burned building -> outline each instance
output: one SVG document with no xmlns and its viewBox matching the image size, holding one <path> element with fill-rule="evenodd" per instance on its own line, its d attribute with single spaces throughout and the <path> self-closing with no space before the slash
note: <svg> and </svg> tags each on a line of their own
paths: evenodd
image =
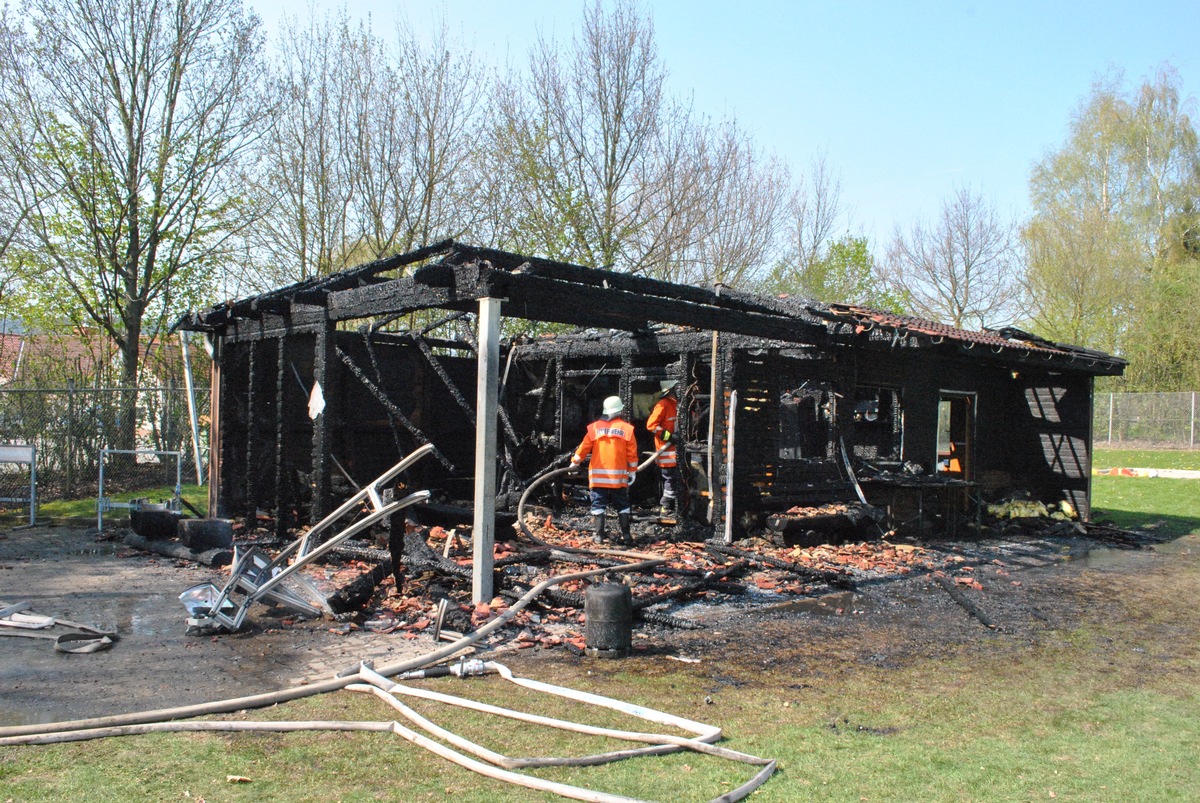
<svg viewBox="0 0 1200 803">
<path fill-rule="evenodd" d="M 680 382 L 679 436 L 692 495 L 688 518 L 717 538 L 736 539 L 794 508 L 855 501 L 886 509 L 893 525 L 952 526 L 986 496 L 1024 490 L 1045 502 L 1065 502 L 1088 518 L 1093 378 L 1122 373 L 1125 361 L 1099 352 L 1050 342 L 1016 329 L 974 332 L 850 305 L 750 295 L 723 288 L 699 288 L 447 242 L 190 315 L 178 325 L 207 333 L 215 348 L 210 509 L 236 516 L 266 510 L 282 529 L 320 518 L 351 491 L 421 444 L 435 448 L 406 481 L 433 491 L 440 504 L 473 507 L 489 520 L 492 505 L 511 510 L 530 480 L 576 446 L 604 396 L 620 395 L 641 430 L 643 453 L 654 448 L 642 425 L 662 379 Z M 645 502 L 657 497 L 648 471 L 633 489 Z M 540 334 L 520 334 L 520 321 L 538 323 Z"/>
</svg>

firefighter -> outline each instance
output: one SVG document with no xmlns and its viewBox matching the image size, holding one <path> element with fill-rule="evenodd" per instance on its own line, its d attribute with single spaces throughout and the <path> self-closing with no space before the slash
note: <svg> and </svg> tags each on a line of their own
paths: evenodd
<svg viewBox="0 0 1200 803">
<path fill-rule="evenodd" d="M 618 511 L 621 544 L 633 544 L 630 533 L 631 515 L 629 488 L 636 474 L 638 459 L 634 426 L 620 416 L 625 407 L 619 396 L 610 396 L 603 401 L 601 419 L 590 424 L 583 440 L 572 457 L 571 466 L 578 469 L 590 454 L 591 458 L 588 473 L 591 509 L 595 533 L 593 539 L 598 545 L 607 539 L 605 528 L 606 508 L 610 505 Z"/>
<path fill-rule="evenodd" d="M 646 428 L 654 434 L 655 451 L 661 450 L 656 459 L 661 474 L 663 491 L 660 503 L 661 515 L 666 516 L 674 512 L 676 507 L 679 484 L 677 447 L 672 440 L 675 436 L 678 406 L 676 394 L 678 382 L 673 380 L 660 381 L 660 398 L 656 403 L 647 421 Z"/>
</svg>

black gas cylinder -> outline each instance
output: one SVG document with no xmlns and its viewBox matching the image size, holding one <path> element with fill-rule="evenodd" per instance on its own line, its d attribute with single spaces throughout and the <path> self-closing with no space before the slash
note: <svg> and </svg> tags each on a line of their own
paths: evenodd
<svg viewBox="0 0 1200 803">
<path fill-rule="evenodd" d="M 589 657 L 620 658 L 629 655 L 632 639 L 632 596 L 629 588 L 621 583 L 595 584 L 587 588 L 585 596 L 585 652 Z"/>
</svg>

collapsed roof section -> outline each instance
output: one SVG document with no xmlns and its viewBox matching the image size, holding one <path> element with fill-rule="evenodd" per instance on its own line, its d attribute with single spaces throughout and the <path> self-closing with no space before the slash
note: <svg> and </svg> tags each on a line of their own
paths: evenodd
<svg viewBox="0 0 1200 803">
<path fill-rule="evenodd" d="M 1016 365 L 1035 363 L 1044 368 L 1076 371 L 1092 375 L 1120 375 L 1127 361 L 1100 352 L 1054 343 L 1013 328 L 990 332 L 973 332 L 914 317 L 896 315 L 850 304 L 826 304 L 804 299 L 763 297 L 718 286 L 708 289 L 473 246 L 447 240 L 425 248 L 372 262 L 326 277 L 310 279 L 259 295 L 218 305 L 180 319 L 177 328 L 219 333 L 237 339 L 316 329 L 332 323 L 369 318 L 392 318 L 422 310 L 474 311 L 480 298 L 502 298 L 501 316 L 590 328 L 646 332 L 662 325 L 746 335 L 786 344 L 845 345 L 873 348 L 923 348 L 962 353 L 972 359 Z"/>
</svg>

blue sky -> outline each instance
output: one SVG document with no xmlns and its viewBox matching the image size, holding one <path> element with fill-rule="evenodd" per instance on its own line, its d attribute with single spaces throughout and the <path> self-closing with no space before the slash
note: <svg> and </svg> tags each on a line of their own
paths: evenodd
<svg viewBox="0 0 1200 803">
<path fill-rule="evenodd" d="M 1133 85 L 1169 62 L 1179 73 L 1189 98 L 1200 88 L 1200 53 L 1195 37 L 1200 28 L 1200 2 L 1007 2 L 1003 3 L 805 2 L 662 0 L 641 5 L 653 15 L 658 44 L 674 93 L 693 98 L 696 110 L 718 117 L 730 114 L 765 147 L 802 171 L 820 151 L 842 179 L 843 203 L 852 209 L 854 228 L 868 233 L 877 252 L 896 226 L 935 216 L 943 199 L 963 184 L 982 192 L 1004 213 L 1020 217 L 1027 212 L 1027 180 L 1031 166 L 1048 150 L 1064 142 L 1070 116 L 1098 77 L 1117 67 Z M 352 18 L 370 17 L 376 33 L 388 35 L 400 16 L 419 29 L 435 26 L 442 17 L 474 57 L 497 65 L 521 65 L 538 32 L 567 41 L 577 28 L 585 3 L 581 0 L 489 2 L 485 0 L 402 0 L 345 3 Z M 310 0 L 248 0 L 272 30 L 282 14 L 306 16 Z M 314 4 L 321 11 L 342 5 L 334 0 Z"/>
</svg>

